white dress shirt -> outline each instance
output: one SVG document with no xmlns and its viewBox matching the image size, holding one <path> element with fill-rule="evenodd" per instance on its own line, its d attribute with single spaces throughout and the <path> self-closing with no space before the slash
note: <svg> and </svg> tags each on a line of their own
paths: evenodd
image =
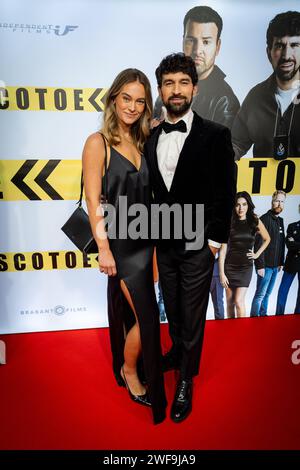
<svg viewBox="0 0 300 470">
<path fill-rule="evenodd" d="M 170 190 L 177 165 L 179 157 L 183 147 L 185 140 L 189 134 L 192 126 L 194 115 L 190 108 L 185 115 L 181 117 L 176 121 L 170 121 L 166 115 L 165 121 L 171 124 L 174 124 L 182 119 L 186 124 L 187 132 L 173 131 L 167 134 L 163 129 L 159 137 L 157 147 L 157 153 L 158 167 L 168 191 Z M 220 243 L 208 239 L 209 244 L 217 248 L 221 247 Z"/>
<path fill-rule="evenodd" d="M 167 134 L 163 129 L 158 140 L 157 151 L 158 167 L 169 192 L 171 187 L 178 160 L 186 138 L 190 132 L 194 115 L 191 109 L 190 109 L 185 115 L 174 122 L 170 121 L 167 116 L 165 121 L 169 123 L 174 124 L 182 119 L 186 124 L 187 128 L 187 132 L 173 131 Z"/>
</svg>

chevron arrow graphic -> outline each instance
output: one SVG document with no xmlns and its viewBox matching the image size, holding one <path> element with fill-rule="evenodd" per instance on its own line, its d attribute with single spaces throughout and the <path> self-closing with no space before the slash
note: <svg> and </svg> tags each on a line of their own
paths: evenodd
<svg viewBox="0 0 300 470">
<path fill-rule="evenodd" d="M 33 159 L 29 159 L 31 160 L 26 160 L 17 172 L 12 178 L 11 181 L 29 200 L 42 200 L 28 185 L 24 180 L 25 178 L 30 172 L 35 165 L 39 160 Z M 61 160 L 49 160 L 39 173 L 34 180 L 45 192 L 51 199 L 56 200 L 63 200 L 60 194 L 48 183 L 47 179 L 54 170 Z"/>
<path fill-rule="evenodd" d="M 23 181 L 24 179 L 31 170 L 38 160 L 32 160 L 26 160 L 15 175 L 12 177 L 11 181 L 28 199 L 33 200 L 41 200 L 41 198 Z"/>
<path fill-rule="evenodd" d="M 45 166 L 37 176 L 34 181 L 46 192 L 52 200 L 63 200 L 63 199 L 60 195 L 47 181 L 48 176 L 52 173 L 61 160 L 49 160 Z"/>
</svg>

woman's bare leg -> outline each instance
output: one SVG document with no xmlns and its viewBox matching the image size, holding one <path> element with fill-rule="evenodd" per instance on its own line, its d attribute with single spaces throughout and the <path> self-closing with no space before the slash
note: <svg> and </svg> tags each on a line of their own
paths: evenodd
<svg viewBox="0 0 300 470">
<path fill-rule="evenodd" d="M 235 303 L 236 307 L 237 315 L 238 318 L 245 317 L 246 315 L 245 296 L 246 296 L 247 288 L 248 287 L 240 287 L 236 289 L 235 298 Z"/>
<path fill-rule="evenodd" d="M 132 310 L 135 316 L 136 322 L 127 334 L 125 341 L 124 352 L 124 363 L 123 368 L 126 378 L 129 387 L 132 394 L 137 395 L 142 395 L 146 393 L 145 387 L 141 383 L 138 376 L 137 371 L 137 363 L 139 356 L 141 352 L 141 345 L 140 330 L 138 321 L 135 309 L 129 292 L 125 283 L 122 279 L 120 283 L 122 291 Z M 121 375 L 124 379 L 123 371 L 121 369 Z"/>
<path fill-rule="evenodd" d="M 226 291 L 227 309 L 227 318 L 235 318 L 235 311 L 234 296 L 234 292 L 231 288 L 227 288 Z"/>
</svg>

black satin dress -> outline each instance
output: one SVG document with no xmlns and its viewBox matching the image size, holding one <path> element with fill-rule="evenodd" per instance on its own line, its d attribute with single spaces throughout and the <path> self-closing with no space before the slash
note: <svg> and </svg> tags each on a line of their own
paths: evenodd
<svg viewBox="0 0 300 470">
<path fill-rule="evenodd" d="M 164 420 L 165 416 L 166 401 L 163 375 L 161 365 L 161 352 L 159 314 L 154 288 L 153 269 L 153 243 L 148 239 L 119 239 L 117 231 L 117 239 L 109 239 L 110 247 L 116 263 L 117 271 L 117 277 L 108 277 L 108 314 L 114 374 L 118 383 L 121 384 L 120 370 L 124 362 L 124 352 L 125 334 L 135 322 L 134 315 L 120 288 L 120 280 L 124 280 L 134 305 L 138 320 L 140 329 L 142 348 L 141 368 L 148 386 L 148 393 L 151 401 L 154 424 Z M 120 196 L 126 196 L 128 209 L 131 204 L 142 203 L 150 209 L 151 194 L 150 190 L 148 168 L 145 158 L 141 156 L 141 165 L 139 170 L 125 157 L 112 147 L 107 173 L 108 187 L 108 202 L 116 208 L 116 231 L 119 227 L 119 217 L 125 217 L 125 212 L 120 205 Z M 135 217 L 128 217 L 128 226 Z"/>
<path fill-rule="evenodd" d="M 255 234 L 246 220 L 236 220 L 231 228 L 230 233 L 227 252 L 225 260 L 225 274 L 228 279 L 230 288 L 245 287 L 249 286 L 251 280 L 253 268 L 253 260 L 248 258 L 247 253 L 254 248 Z"/>
</svg>

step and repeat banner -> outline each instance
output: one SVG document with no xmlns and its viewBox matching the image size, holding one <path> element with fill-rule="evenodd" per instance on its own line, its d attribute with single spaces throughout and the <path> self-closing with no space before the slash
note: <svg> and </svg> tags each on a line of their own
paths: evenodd
<svg viewBox="0 0 300 470">
<path fill-rule="evenodd" d="M 199 92 L 192 106 L 202 116 L 230 126 L 238 160 L 238 191 L 248 191 L 256 207 L 255 211 L 260 217 L 272 208 L 272 194 L 277 190 L 286 192 L 285 204 L 281 208 L 285 235 L 289 226 L 290 249 L 295 259 L 292 271 L 278 269 L 269 285 L 268 314 L 275 314 L 279 287 L 286 299 L 285 313 L 294 313 L 297 298 L 299 269 L 295 249 L 299 229 L 300 157 L 300 107 L 296 88 L 279 91 L 269 78 L 274 70 L 283 79 L 289 74 L 297 73 L 300 63 L 300 30 L 283 31 L 277 45 L 272 43 L 266 53 L 266 34 L 270 21 L 278 14 L 299 9 L 299 1 L 230 1 L 124 0 L 103 1 L 99 0 L 50 0 L 42 2 L 31 0 L 2 0 L 0 6 L 0 45 L 1 63 L 0 86 L 0 278 L 1 284 L 0 333 L 7 333 L 99 327 L 107 326 L 106 303 L 106 278 L 99 273 L 95 257 L 90 256 L 86 261 L 61 231 L 61 227 L 75 208 L 79 197 L 82 150 L 86 137 L 100 127 L 107 89 L 116 75 L 125 68 L 136 67 L 145 72 L 151 81 L 155 112 L 160 113 L 154 71 L 165 54 L 184 50 L 195 58 L 199 77 Z M 211 292 L 207 318 L 226 317 L 226 294 L 217 283 Z M 222 29 L 219 24 L 216 36 L 215 21 L 196 12 L 183 23 L 186 13 L 196 6 L 209 6 L 222 19 Z M 247 316 L 250 310 L 257 283 L 257 272 L 253 270 L 251 282 L 246 294 Z M 286 134 L 285 140 L 277 142 L 276 151 L 280 159 L 289 145 L 287 159 L 277 160 L 273 158 L 273 136 Z M 219 283 L 217 270 L 213 279 Z"/>
</svg>

